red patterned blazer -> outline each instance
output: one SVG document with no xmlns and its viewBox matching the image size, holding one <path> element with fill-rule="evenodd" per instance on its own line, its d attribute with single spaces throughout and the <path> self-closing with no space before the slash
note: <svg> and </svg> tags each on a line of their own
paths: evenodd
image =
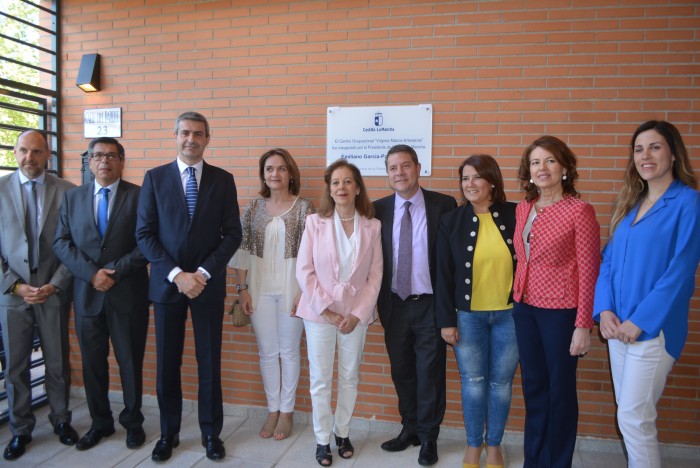
<svg viewBox="0 0 700 468">
<path fill-rule="evenodd" d="M 516 209 L 516 222 L 514 245 L 518 263 L 514 282 L 513 293 L 514 300 L 537 307 L 554 309 L 577 308 L 575 327 L 593 328 L 592 312 L 595 286 L 601 261 L 600 246 L 600 228 L 591 205 L 574 197 L 566 196 L 562 200 L 539 211 L 533 223 L 530 235 L 530 259 L 526 259 L 525 248 L 522 233 L 531 209 L 537 199 L 520 202 Z"/>
</svg>

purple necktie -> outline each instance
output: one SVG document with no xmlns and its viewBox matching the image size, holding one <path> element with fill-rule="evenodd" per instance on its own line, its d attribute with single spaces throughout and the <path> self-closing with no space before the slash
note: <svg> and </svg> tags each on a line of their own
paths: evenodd
<svg viewBox="0 0 700 468">
<path fill-rule="evenodd" d="M 400 230 L 397 269 L 397 288 L 398 296 L 404 301 L 412 292 L 411 278 L 412 276 L 412 221 L 409 209 L 412 202 L 406 201 L 404 205 L 404 214 L 401 221 Z"/>
</svg>

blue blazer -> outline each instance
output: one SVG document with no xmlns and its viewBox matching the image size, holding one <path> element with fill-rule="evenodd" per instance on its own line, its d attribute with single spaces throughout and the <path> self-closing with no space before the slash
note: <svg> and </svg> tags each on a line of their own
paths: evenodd
<svg viewBox="0 0 700 468">
<path fill-rule="evenodd" d="M 186 295 L 179 293 L 176 285 L 168 281 L 167 276 L 176 266 L 187 272 L 196 272 L 199 267 L 204 268 L 211 276 L 205 289 L 193 302 L 223 301 L 226 291 L 226 265 L 241 243 L 242 235 L 236 189 L 233 177 L 229 172 L 204 162 L 193 221 L 189 222 L 188 212 L 177 161 L 146 171 L 140 194 L 136 230 L 137 243 L 144 255 L 151 263 L 151 279 L 149 287 L 149 298 L 156 303 L 174 303 L 186 300 Z"/>
<path fill-rule="evenodd" d="M 603 252 L 603 260 L 596 286 L 594 306 L 594 319 L 600 322 L 600 313 L 610 309 L 621 321 L 630 320 L 644 331 L 637 340 L 641 341 L 657 338 L 662 330 L 665 338 L 665 348 L 670 355 L 678 359 L 687 338 L 689 303 L 695 288 L 695 275 L 700 257 L 700 243 L 697 236 L 700 231 L 700 193 L 676 180 L 654 205 L 637 223 L 633 224 L 639 207 L 633 209 L 619 224 Z"/>
</svg>

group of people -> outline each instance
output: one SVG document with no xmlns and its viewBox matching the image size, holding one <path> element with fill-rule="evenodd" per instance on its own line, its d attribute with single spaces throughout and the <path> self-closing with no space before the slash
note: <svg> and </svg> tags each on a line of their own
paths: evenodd
<svg viewBox="0 0 700 468">
<path fill-rule="evenodd" d="M 317 461 L 322 466 L 332 465 L 331 434 L 341 459 L 354 456 L 349 427 L 356 402 L 367 327 L 380 317 L 403 425 L 400 434 L 380 446 L 389 453 L 420 445 L 418 464 L 428 466 L 438 462 L 437 439 L 445 410 L 446 344 L 453 347 L 459 368 L 466 439 L 463 468 L 478 468 L 484 451 L 487 468 L 505 466 L 501 444 L 510 409 L 513 377 L 519 362 L 526 410 L 524 452 L 526 467 L 571 467 L 578 423 L 576 372 L 578 359 L 588 353 L 595 320 L 608 344 L 620 428 L 632 467 L 660 467 L 656 427 L 656 405 L 687 337 L 689 303 L 694 291 L 700 244 L 693 238 L 700 222 L 700 195 L 685 146 L 676 127 L 665 121 L 647 121 L 634 132 L 623 185 L 611 221 L 610 239 L 601 255 L 599 226 L 593 207 L 578 197 L 576 156 L 564 142 L 550 135 L 536 139 L 523 153 L 517 177 L 526 199 L 517 204 L 506 201 L 503 177 L 493 156 L 472 154 L 457 169 L 462 202 L 419 186 L 420 163 L 413 147 L 396 144 L 384 159 L 392 194 L 372 203 L 358 167 L 341 159 L 325 168 L 325 188 L 318 208 L 300 196 L 301 173 L 290 152 L 277 147 L 259 159 L 260 198 L 252 199 L 240 218 L 235 184 L 230 173 L 205 163 L 202 155 L 210 140 L 209 124 L 200 113 L 180 114 L 175 125 L 178 159 L 147 172 L 140 188 L 121 179 L 125 149 L 113 138 L 93 139 L 87 152 L 95 181 L 76 188 L 43 170 L 50 152 L 41 132 L 23 132 L 14 148 L 19 170 L 0 179 L 1 227 L 2 278 L 0 304 L 12 438 L 3 457 L 12 461 L 23 454 L 34 426 L 28 372 L 35 323 L 43 346 L 51 421 L 61 442 L 85 451 L 116 432 L 108 398 L 108 356 L 110 338 L 119 367 L 125 406 L 118 419 L 127 430 L 126 447 L 135 448 L 146 442 L 141 410 L 142 370 L 150 302 L 154 303 L 161 435 L 152 452 L 153 461 L 167 461 L 179 443 L 182 396 L 180 371 L 187 309 L 191 311 L 199 378 L 198 417 L 206 456 L 215 461 L 226 457 L 222 440 L 221 344 L 227 265 L 234 270 L 241 308 L 253 321 L 268 412 L 259 437 L 283 440 L 291 434 L 300 366 L 300 340 L 305 333 Z M 72 427 L 68 401 L 67 316 L 72 298 L 92 428 L 81 438 Z M 336 347 L 338 383 L 335 409 L 331 407 Z"/>
</svg>

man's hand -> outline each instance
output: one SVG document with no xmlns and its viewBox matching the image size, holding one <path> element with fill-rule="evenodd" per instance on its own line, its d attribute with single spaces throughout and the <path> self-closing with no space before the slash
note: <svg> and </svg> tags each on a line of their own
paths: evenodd
<svg viewBox="0 0 700 468">
<path fill-rule="evenodd" d="M 201 272 L 191 273 L 182 271 L 176 275 L 173 281 L 177 286 L 179 291 L 187 296 L 188 298 L 193 299 L 200 295 L 204 289 L 207 281 Z"/>
<path fill-rule="evenodd" d="M 57 290 L 53 285 L 49 284 L 39 287 L 35 287 L 25 284 L 20 284 L 17 289 L 16 294 L 24 299 L 25 303 L 32 305 L 38 304 L 42 304 L 52 295 L 56 294 Z"/>
<path fill-rule="evenodd" d="M 102 268 L 104 269 L 98 270 L 92 278 L 91 281 L 92 286 L 97 290 L 101 292 L 105 292 L 109 290 L 116 282 L 110 275 L 114 275 L 115 270 Z"/>
<path fill-rule="evenodd" d="M 457 327 L 445 327 L 441 329 L 441 335 L 443 339 L 446 343 L 451 345 L 456 346 L 459 340 L 459 333 Z"/>
</svg>

